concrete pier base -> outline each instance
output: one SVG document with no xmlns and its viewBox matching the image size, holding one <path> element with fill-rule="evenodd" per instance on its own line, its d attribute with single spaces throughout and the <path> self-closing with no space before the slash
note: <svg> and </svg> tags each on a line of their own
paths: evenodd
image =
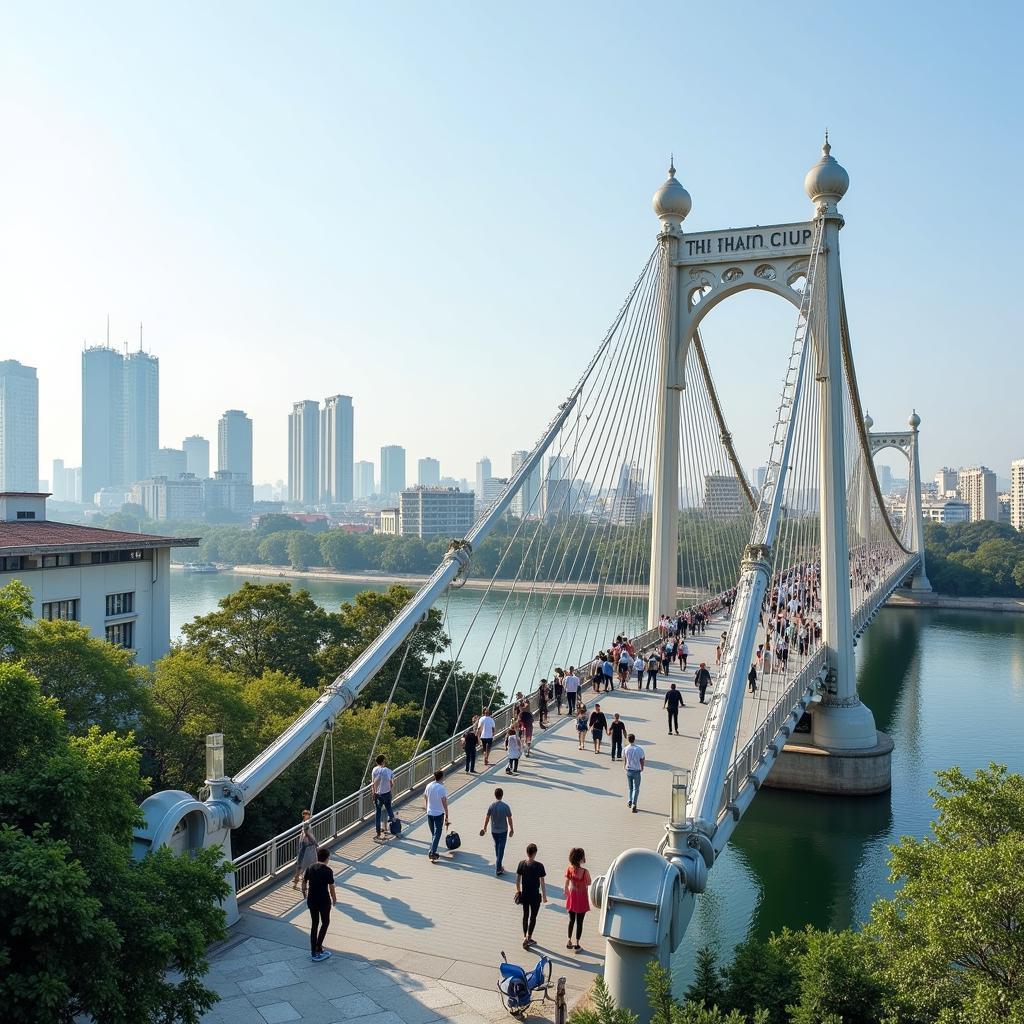
<svg viewBox="0 0 1024 1024">
<path fill-rule="evenodd" d="M 802 741 L 799 735 L 790 740 L 780 754 L 764 783 L 767 787 L 808 792 L 849 796 L 877 794 L 891 789 L 891 757 L 894 746 L 893 740 L 885 733 L 876 732 L 877 743 L 872 747 L 857 749 L 825 748 Z"/>
</svg>

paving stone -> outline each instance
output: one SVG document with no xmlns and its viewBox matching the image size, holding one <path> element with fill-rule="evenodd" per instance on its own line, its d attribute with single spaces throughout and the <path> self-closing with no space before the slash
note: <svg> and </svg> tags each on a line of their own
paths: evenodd
<svg viewBox="0 0 1024 1024">
<path fill-rule="evenodd" d="M 368 996 L 361 994 L 355 994 L 337 998 L 333 998 L 328 1001 L 340 1012 L 340 1016 L 346 1019 L 361 1018 L 377 1014 L 382 1010 L 381 1006 Z"/>
<path fill-rule="evenodd" d="M 241 992 L 248 994 L 259 993 L 281 988 L 296 984 L 299 979 L 291 969 L 285 965 L 270 965 L 277 969 L 260 968 L 264 973 L 259 977 L 238 982 Z"/>
<path fill-rule="evenodd" d="M 300 1020 L 301 1016 L 289 1002 L 277 1002 L 262 1006 L 258 1010 L 259 1014 L 267 1024 L 282 1024 L 289 1021 Z"/>
</svg>

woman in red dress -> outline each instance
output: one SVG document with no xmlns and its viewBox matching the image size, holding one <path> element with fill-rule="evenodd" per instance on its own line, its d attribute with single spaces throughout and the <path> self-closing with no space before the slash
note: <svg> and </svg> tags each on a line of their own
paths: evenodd
<svg viewBox="0 0 1024 1024">
<path fill-rule="evenodd" d="M 591 877 L 585 866 L 585 851 L 581 848 L 572 848 L 569 854 L 569 863 L 565 872 L 565 886 L 566 904 L 569 920 L 567 949 L 580 950 L 580 941 L 584 918 L 590 908 L 588 893 Z M 573 941 L 573 931 L 575 927 L 575 945 Z"/>
</svg>

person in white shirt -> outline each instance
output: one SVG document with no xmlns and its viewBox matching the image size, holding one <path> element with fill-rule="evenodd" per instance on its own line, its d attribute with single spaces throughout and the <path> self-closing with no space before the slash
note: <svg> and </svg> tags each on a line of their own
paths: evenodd
<svg viewBox="0 0 1024 1024">
<path fill-rule="evenodd" d="M 645 765 L 645 753 L 644 748 L 637 744 L 635 734 L 630 733 L 627 738 L 628 744 L 623 753 L 623 759 L 628 785 L 628 804 L 632 809 L 632 813 L 637 813 L 637 803 L 640 789 L 641 775 Z"/>
<path fill-rule="evenodd" d="M 580 684 L 580 678 L 576 673 L 575 666 L 570 666 L 569 673 L 564 682 L 568 705 L 568 713 L 571 717 L 575 715 L 576 706 Z"/>
<path fill-rule="evenodd" d="M 376 839 L 381 839 L 383 813 L 386 812 L 389 824 L 396 819 L 391 806 L 392 797 L 393 771 L 387 767 L 385 755 L 377 755 L 376 764 L 371 774 L 371 785 L 375 806 L 375 823 Z"/>
<path fill-rule="evenodd" d="M 490 707 L 483 708 L 483 712 L 477 724 L 477 729 L 484 755 L 484 767 L 489 766 L 489 755 L 493 744 L 495 728 L 495 722 L 493 718 L 490 714 Z"/>
<path fill-rule="evenodd" d="M 424 794 L 425 806 L 428 822 L 432 836 L 432 841 L 428 856 L 431 861 L 439 860 L 438 849 L 444 826 L 449 825 L 447 791 L 442 781 L 443 777 L 443 772 L 439 770 L 434 773 L 434 781 L 427 785 Z"/>
</svg>

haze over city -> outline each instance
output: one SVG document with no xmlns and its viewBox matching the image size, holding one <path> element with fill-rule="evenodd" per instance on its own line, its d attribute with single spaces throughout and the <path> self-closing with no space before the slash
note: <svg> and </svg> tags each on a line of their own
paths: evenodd
<svg viewBox="0 0 1024 1024">
<path fill-rule="evenodd" d="M 887 29 L 876 33 L 872 13 L 748 10 L 743 37 L 728 36 L 733 11 L 707 11 L 689 43 L 666 53 L 665 32 L 685 15 L 577 5 L 507 11 L 405 5 L 388 11 L 338 5 L 217 7 L 58 4 L 0 12 L 0 112 L 7 136 L 0 180 L 3 354 L 39 369 L 41 478 L 54 458 L 80 462 L 80 354 L 83 344 L 110 344 L 144 348 L 161 358 L 161 446 L 197 433 L 213 439 L 224 409 L 243 408 L 254 421 L 254 478 L 271 482 L 287 475 L 287 415 L 295 401 L 349 393 L 355 406 L 355 458 L 377 461 L 381 445 L 403 444 L 410 458 L 437 457 L 443 474 L 471 478 L 475 461 L 486 454 L 504 476 L 511 451 L 529 447 L 592 353 L 653 245 L 658 226 L 648 203 L 671 154 L 694 201 L 686 231 L 806 218 L 810 207 L 800 185 L 827 126 L 852 183 L 844 204 L 844 274 L 862 389 L 878 425 L 904 425 L 908 378 L 923 422 L 922 469 L 986 463 L 1004 477 L 1021 444 L 1000 426 L 1016 406 L 1021 316 L 1011 284 L 1022 214 L 1013 189 L 1022 148 L 1009 105 L 1021 88 L 1010 5 L 996 5 L 949 33 L 946 18 L 878 5 Z M 728 418 L 745 465 L 760 464 L 793 326 L 793 310 L 768 298 L 743 296 L 709 318 L 705 334 Z"/>
</svg>

